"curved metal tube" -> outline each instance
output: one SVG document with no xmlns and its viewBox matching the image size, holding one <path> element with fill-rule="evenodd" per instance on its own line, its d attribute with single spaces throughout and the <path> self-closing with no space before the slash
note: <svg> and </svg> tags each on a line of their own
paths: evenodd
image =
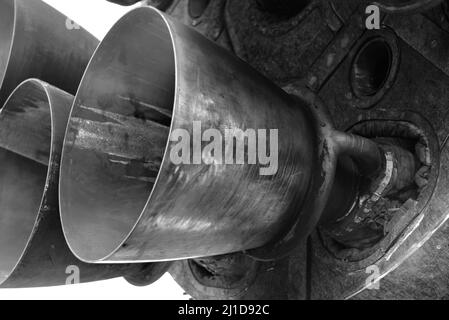
<svg viewBox="0 0 449 320">
<path fill-rule="evenodd" d="M 98 44 L 98 40 L 86 31 L 69 20 L 62 14 L 40 0 L 1 0 L 0 5 L 0 105 L 3 105 L 10 93 L 23 81 L 30 78 L 37 78 L 47 82 L 71 94 L 75 94 L 86 67 L 94 51 Z"/>
<path fill-rule="evenodd" d="M 309 192 L 312 181 L 321 169 L 318 148 L 319 125 L 304 101 L 297 101 L 241 61 L 188 27 L 171 19 L 153 8 L 142 7 L 132 11 L 116 24 L 96 51 L 82 81 L 74 105 L 66 136 L 60 177 L 61 215 L 66 238 L 73 252 L 82 260 L 95 263 L 108 262 L 154 261 L 210 256 L 257 248 L 285 235 L 299 217 L 303 226 L 309 226 L 317 213 L 302 209 L 316 194 Z M 261 175 L 261 170 L 267 166 L 261 162 L 243 165 L 230 158 L 232 164 L 226 164 L 218 153 L 201 153 L 210 139 L 202 140 L 201 134 L 215 128 L 221 138 L 234 134 L 238 136 L 247 129 L 266 130 L 266 138 L 271 130 L 278 130 L 278 142 L 268 136 L 267 141 L 277 142 L 278 170 L 272 175 Z M 174 164 L 170 156 L 179 146 L 179 130 L 197 142 L 187 143 L 193 149 L 189 163 Z M 201 130 L 195 130 L 195 123 L 201 123 Z M 256 154 L 244 151 L 247 158 Z"/>
<path fill-rule="evenodd" d="M 37 287 L 63 285 L 73 280 L 70 275 L 79 275 L 79 282 L 94 281 L 123 276 L 138 279 L 140 273 L 151 274 L 153 266 L 156 272 L 162 272 L 159 265 L 89 265 L 81 262 L 71 253 L 65 241 L 60 221 L 58 201 L 58 188 L 60 159 L 64 135 L 73 99 L 72 96 L 41 81 L 31 79 L 23 83 L 13 92 L 0 113 L 0 287 L 5 288 Z"/>
<path fill-rule="evenodd" d="M 332 139 L 337 149 L 337 153 L 342 156 L 347 156 L 351 158 L 356 162 L 360 175 L 369 178 L 377 177 L 383 168 L 385 161 L 385 155 L 377 144 L 369 139 L 358 136 L 352 134 L 335 131 L 332 135 Z"/>
<path fill-rule="evenodd" d="M 322 215 L 320 223 L 325 224 L 332 223 L 344 217 L 355 204 L 359 195 L 360 190 L 360 177 L 368 178 L 377 184 L 379 179 L 384 173 L 386 159 L 384 151 L 375 142 L 363 137 L 347 133 L 340 132 L 335 130 L 332 133 L 329 140 L 338 156 L 338 165 L 329 200 Z"/>
</svg>

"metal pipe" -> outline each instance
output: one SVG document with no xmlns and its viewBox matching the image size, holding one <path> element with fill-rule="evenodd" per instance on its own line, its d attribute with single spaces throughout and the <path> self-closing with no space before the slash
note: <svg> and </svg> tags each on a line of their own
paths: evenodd
<svg viewBox="0 0 449 320">
<path fill-rule="evenodd" d="M 7 288 L 35 287 L 62 285 L 73 282 L 88 282 L 123 276 L 140 279 L 143 273 L 153 280 L 164 273 L 167 268 L 160 268 L 164 264 L 138 265 L 88 265 L 75 258 L 66 244 L 62 230 L 59 214 L 58 195 L 59 167 L 64 135 L 73 99 L 71 95 L 38 80 L 31 79 L 24 82 L 13 92 L 0 113 L 0 200 L 0 287 Z"/>
<path fill-rule="evenodd" d="M 355 163 L 351 158 L 342 155 L 339 159 L 334 181 L 329 199 L 321 217 L 320 222 L 321 225 L 333 224 L 343 218 L 356 206 L 358 198 L 360 195 L 360 191 L 361 181 L 359 171 Z"/>
<path fill-rule="evenodd" d="M 372 140 L 351 134 L 335 131 L 332 136 L 332 139 L 337 149 L 337 153 L 342 156 L 347 156 L 353 159 L 357 164 L 360 175 L 369 178 L 373 178 L 378 177 L 385 163 L 385 157 L 384 153 L 376 143 Z"/>
<path fill-rule="evenodd" d="M 193 30 L 150 7 L 141 7 L 130 12 L 115 25 L 98 48 L 80 85 L 67 131 L 61 168 L 60 187 L 61 216 L 66 238 L 73 252 L 84 261 L 96 263 L 113 262 L 160 261 L 218 255 L 261 247 L 285 235 L 299 221 L 298 235 L 305 238 L 312 230 L 321 213 L 318 209 L 327 195 L 323 170 L 332 171 L 333 161 L 322 165 L 323 157 L 318 146 L 322 140 L 321 125 L 305 101 L 294 99 L 240 60 Z M 237 144 L 226 152 L 225 142 L 213 152 L 206 152 L 205 147 L 215 140 L 202 134 L 215 136 L 219 142 L 235 134 L 238 141 L 246 132 L 268 140 L 258 143 L 260 154 L 244 149 L 245 165 L 237 161 Z M 191 153 L 184 162 L 171 156 L 179 153 L 180 138 L 192 139 L 186 144 Z M 269 149 L 277 158 L 276 170 L 266 175 L 261 173 L 269 166 L 259 154 L 269 156 Z M 257 156 L 255 163 L 250 164 L 249 157 Z M 241 145 L 249 149 L 249 140 Z"/>
<path fill-rule="evenodd" d="M 378 180 L 384 176 L 386 158 L 385 153 L 376 142 L 366 138 L 348 133 L 333 131 L 330 140 L 335 152 L 338 157 L 338 164 L 335 177 L 329 199 L 320 221 L 321 224 L 332 224 L 346 216 L 357 204 L 358 199 L 360 195 L 361 177 L 372 183 L 375 192 L 382 180 Z"/>
<path fill-rule="evenodd" d="M 334 183 L 328 204 L 322 215 L 321 224 L 334 223 L 347 215 L 352 209 L 356 208 L 358 199 L 361 195 L 360 177 L 365 180 L 365 195 L 369 194 L 368 200 L 364 206 L 367 211 L 370 205 L 378 201 L 380 197 L 386 196 L 390 192 L 396 192 L 412 184 L 417 170 L 416 160 L 413 154 L 395 145 L 389 140 L 377 143 L 369 139 L 352 134 L 335 131 L 332 135 L 332 141 L 339 158 L 339 162 Z"/>
<path fill-rule="evenodd" d="M 97 39 L 65 16 L 40 0 L 1 0 L 0 5 L 0 106 L 2 106 L 11 92 L 23 81 L 30 78 L 37 78 L 47 82 L 71 94 L 75 94 L 84 71 L 98 43 Z"/>
</svg>

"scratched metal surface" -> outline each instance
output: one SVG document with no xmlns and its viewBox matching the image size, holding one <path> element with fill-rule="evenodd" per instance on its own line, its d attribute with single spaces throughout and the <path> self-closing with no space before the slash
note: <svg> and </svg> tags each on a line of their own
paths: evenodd
<svg viewBox="0 0 449 320">
<path fill-rule="evenodd" d="M 445 286 L 437 283 L 445 283 L 446 276 L 445 272 L 439 273 L 439 278 L 435 278 L 436 272 L 428 272 L 428 268 L 441 268 L 440 260 L 431 263 L 438 251 L 425 249 L 423 262 L 427 259 L 426 263 L 418 263 L 413 272 L 404 272 L 409 264 L 400 265 L 407 257 L 412 256 L 437 229 L 443 225 L 448 213 L 444 199 L 447 194 L 447 182 L 445 176 L 446 149 L 442 148 L 447 136 L 447 116 L 446 103 L 448 95 L 448 77 L 443 67 L 446 59 L 445 51 L 447 40 L 447 33 L 436 21 L 444 26 L 447 20 L 440 7 L 427 15 L 397 16 L 390 16 L 384 21 L 385 25 L 393 30 L 399 40 L 400 63 L 394 83 L 385 95 L 370 111 L 383 110 L 387 113 L 398 110 L 413 112 L 430 124 L 437 137 L 438 147 L 441 159 L 435 188 L 432 192 L 430 202 L 418 203 L 419 210 L 413 204 L 406 212 L 412 219 L 401 227 L 402 222 L 396 226 L 401 233 L 370 259 L 356 263 L 347 263 L 333 259 L 323 248 L 318 237 L 314 236 L 314 258 L 312 262 L 312 298 L 348 298 L 363 288 L 367 278 L 366 267 L 373 265 L 379 266 L 382 280 L 391 293 L 384 298 L 405 298 L 430 297 L 425 288 L 420 295 L 420 281 L 428 281 L 429 285 L 435 287 L 435 298 L 444 297 L 446 293 L 437 290 Z M 350 87 L 346 77 L 350 62 L 349 58 L 340 67 L 320 92 L 335 114 L 334 119 L 339 127 L 343 128 L 352 123 L 359 121 L 360 117 L 367 117 L 361 112 L 349 112 L 351 105 Z M 370 290 L 364 294 L 364 298 L 374 297 L 384 297 L 380 294 Z M 437 50 L 429 49 L 433 46 L 425 46 L 430 41 Z M 422 33 L 411 32 L 417 26 Z M 387 274 L 398 267 L 398 271 L 390 275 Z M 416 258 L 424 254 L 418 252 Z"/>
<path fill-rule="evenodd" d="M 151 274 L 146 265 L 110 265 L 98 266 L 82 263 L 72 254 L 64 239 L 59 214 L 58 191 L 60 157 L 65 130 L 72 102 L 73 96 L 38 80 L 30 80 L 25 82 L 16 90 L 0 114 L 0 123 L 10 130 L 0 132 L 2 167 L 0 171 L 1 179 L 0 188 L 1 208 L 0 257 L 0 287 L 5 288 L 22 288 L 65 285 L 67 280 L 69 267 L 74 266 L 78 268 L 81 283 L 124 276 L 136 276 L 141 273 Z M 22 142 L 16 141 L 19 136 Z M 17 197 L 18 193 L 24 197 Z"/>
<path fill-rule="evenodd" d="M 386 31 L 398 44 L 399 55 L 397 71 L 389 86 L 376 101 L 357 101 L 353 95 L 348 94 L 351 90 L 348 78 L 349 66 L 361 40 L 369 36 L 370 32 L 364 29 L 364 7 L 359 7 L 362 1 L 315 1 L 308 10 L 308 14 L 300 14 L 286 21 L 264 19 L 270 14 L 257 12 L 252 1 L 232 1 L 226 1 L 225 15 L 226 26 L 221 36 L 223 45 L 273 80 L 282 85 L 305 86 L 319 94 L 330 108 L 334 120 L 338 128 L 346 129 L 377 111 L 390 110 L 398 116 L 401 111 L 413 112 L 427 124 L 436 137 L 436 153 L 441 153 L 440 171 L 445 169 L 446 149 L 442 146 L 448 134 L 446 121 L 449 81 L 447 69 L 448 18 L 445 3 L 437 5 L 424 13 L 405 16 L 383 16 Z M 416 214 L 417 219 L 409 228 L 407 242 L 399 236 L 369 260 L 370 265 L 383 256 L 382 252 L 391 247 L 396 256 L 382 261 L 381 270 L 388 271 L 398 266 L 397 270 L 382 279 L 381 291 L 368 291 L 357 298 L 447 298 L 447 278 L 444 232 L 447 228 L 444 220 L 447 214 L 444 197 L 448 186 L 444 176 L 435 175 L 435 189 L 433 201 L 422 207 L 425 216 Z M 307 263 L 292 260 L 292 264 L 298 267 L 296 273 L 302 276 L 299 281 L 306 281 L 301 295 L 291 295 L 290 298 L 341 299 L 350 296 L 363 288 L 367 275 L 363 267 L 354 273 L 354 266 L 337 260 L 324 250 L 319 239 L 312 237 Z M 432 234 L 430 240 L 420 250 L 415 244 L 420 244 Z M 355 107 L 358 103 L 367 106 L 367 111 Z M 297 283 L 293 281 L 284 285 L 294 287 Z M 192 279 L 191 274 L 185 269 L 186 278 Z M 183 15 L 183 20 L 189 22 L 189 18 Z M 201 286 L 198 278 L 194 283 Z M 269 283 L 265 290 L 270 293 Z M 412 215 L 411 210 L 404 210 Z M 440 231 L 433 233 L 440 226 Z"/>
<path fill-rule="evenodd" d="M 240 288 L 246 292 L 238 297 L 252 297 L 256 289 L 263 292 L 263 298 L 277 298 L 279 285 L 288 288 L 284 298 L 341 299 L 348 298 L 363 289 L 368 275 L 365 271 L 366 266 L 377 264 L 383 276 L 379 291 L 365 291 L 354 298 L 363 299 L 448 298 L 447 239 L 448 192 L 447 170 L 448 152 L 446 142 L 449 133 L 447 103 L 449 96 L 449 77 L 448 62 L 449 24 L 447 1 L 420 0 L 377 0 L 384 12 L 407 14 L 403 15 L 383 15 L 383 28 L 379 31 L 366 31 L 364 24 L 366 2 L 357 0 L 345 1 L 313 1 L 307 8 L 287 17 L 260 10 L 255 1 L 211 0 L 204 13 L 195 19 L 188 15 L 188 1 L 172 1 L 166 10 L 170 14 L 204 34 L 241 58 L 280 85 L 301 88 L 305 87 L 317 93 L 328 104 L 337 128 L 346 130 L 363 119 L 391 119 L 412 121 L 425 127 L 433 142 L 432 153 L 435 158 L 430 187 L 420 203 L 409 203 L 404 206 L 391 235 L 385 239 L 367 259 L 353 263 L 339 260 L 326 249 L 317 233 L 312 236 L 307 248 L 301 248 L 289 258 L 289 277 L 278 277 L 255 281 L 256 285 L 247 285 Z M 352 92 L 350 80 L 350 67 L 357 51 L 364 41 L 375 36 L 385 37 L 393 47 L 394 71 L 385 88 L 373 98 L 360 98 Z M 236 293 L 205 286 L 203 280 L 194 277 L 186 261 L 176 264 L 172 274 L 195 297 L 228 298 Z M 280 261 L 269 269 L 277 275 L 285 272 Z"/>
<path fill-rule="evenodd" d="M 100 47 L 90 65 L 77 96 L 67 136 L 62 166 L 61 181 L 62 220 L 69 243 L 76 254 L 85 261 L 108 262 L 154 261 L 209 256 L 257 248 L 273 240 L 289 228 L 295 215 L 309 199 L 309 188 L 319 155 L 314 143 L 318 136 L 318 127 L 304 104 L 298 102 L 237 59 L 197 33 L 176 22 L 164 22 L 160 14 L 148 7 L 134 11 L 117 25 Z M 193 137 L 192 123 L 200 121 L 203 130 L 213 128 L 225 136 L 225 129 L 279 129 L 279 162 L 277 172 L 271 176 L 259 175 L 264 165 L 259 162 L 256 166 L 226 165 L 218 158 L 206 164 L 174 164 L 168 155 L 156 149 L 165 148 L 169 130 L 165 113 L 173 114 L 172 130 L 183 128 Z M 165 112 L 138 113 L 140 102 L 161 107 Z M 154 45 L 142 48 L 139 44 L 149 38 Z M 304 213 L 302 224 L 306 229 L 311 218 Z M 151 167 L 158 167 L 157 160 L 162 163 L 158 178 Z M 176 142 L 169 142 L 167 150 L 174 148 Z M 117 46 L 117 40 L 121 43 L 126 39 L 126 45 Z M 253 197 L 245 196 L 250 191 Z"/>
</svg>

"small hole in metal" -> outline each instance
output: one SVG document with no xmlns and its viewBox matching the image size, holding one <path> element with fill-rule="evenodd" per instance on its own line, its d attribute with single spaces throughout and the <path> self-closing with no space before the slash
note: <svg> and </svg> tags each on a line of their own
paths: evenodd
<svg viewBox="0 0 449 320">
<path fill-rule="evenodd" d="M 272 13 L 285 18 L 289 18 L 293 17 L 298 14 L 310 4 L 312 0 L 257 0 L 257 3 L 261 10 Z"/>
<path fill-rule="evenodd" d="M 210 0 L 189 0 L 188 8 L 191 18 L 196 19 L 202 16 L 204 12 L 207 8 L 210 2 Z"/>
<path fill-rule="evenodd" d="M 387 41 L 380 37 L 377 37 L 369 40 L 363 45 L 357 54 L 352 65 L 351 72 L 351 82 L 354 93 L 360 97 L 371 97 L 377 94 L 385 85 L 390 75 L 393 61 L 392 50 Z"/>
</svg>

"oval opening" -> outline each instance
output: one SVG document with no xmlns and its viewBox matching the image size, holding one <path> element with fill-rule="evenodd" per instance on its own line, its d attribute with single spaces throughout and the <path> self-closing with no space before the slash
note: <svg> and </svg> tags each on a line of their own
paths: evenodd
<svg viewBox="0 0 449 320">
<path fill-rule="evenodd" d="M 194 19 L 200 18 L 203 14 L 209 5 L 210 1 L 211 0 L 189 0 L 188 5 L 188 9 L 190 17 Z"/>
<path fill-rule="evenodd" d="M 83 261 L 98 262 L 107 258 L 122 246 L 139 219 L 156 182 L 169 137 L 175 93 L 176 74 L 175 69 L 175 56 L 169 27 L 161 14 L 152 8 L 139 8 L 129 13 L 115 25 L 98 48 L 89 65 L 76 96 L 64 143 L 60 182 L 60 203 L 62 220 L 65 236 L 74 254 Z"/>
<path fill-rule="evenodd" d="M 275 0 L 257 0 L 257 4 L 261 10 L 271 13 L 283 18 L 291 18 L 297 15 L 305 9 L 311 2 L 311 0 L 281 0 L 283 1 Z"/>
<path fill-rule="evenodd" d="M 15 16 L 15 0 L 5 0 L 0 2 L 0 91 L 6 71 L 10 55 L 13 38 L 14 34 Z"/>
<path fill-rule="evenodd" d="M 351 72 L 351 83 L 355 94 L 359 97 L 371 97 L 377 94 L 385 85 L 390 75 L 393 62 L 392 49 L 386 40 L 380 37 L 368 40 L 361 48 L 357 54 L 352 65 Z"/>
<path fill-rule="evenodd" d="M 0 249 L 0 284 L 6 281 L 20 261 L 34 228 L 40 209 L 47 178 L 48 163 L 51 147 L 51 121 L 49 101 L 45 90 L 39 82 L 33 81 L 27 81 L 18 87 L 11 96 L 0 113 Z"/>
</svg>

